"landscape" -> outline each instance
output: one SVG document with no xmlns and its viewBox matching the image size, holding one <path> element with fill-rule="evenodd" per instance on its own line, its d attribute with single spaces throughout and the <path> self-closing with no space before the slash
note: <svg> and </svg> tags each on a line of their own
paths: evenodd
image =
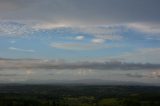
<svg viewBox="0 0 160 106">
<path fill-rule="evenodd" d="M 160 104 L 160 87 L 154 86 L 136 86 L 116 85 L 95 85 L 75 84 L 70 84 L 64 85 L 66 84 L 60 85 L 62 84 L 56 85 L 51 84 L 47 85 L 36 85 L 25 85 L 13 84 L 7 85 L 3 84 L 5 85 L 0 85 L 0 105 L 3 106 L 159 106 Z"/>
<path fill-rule="evenodd" d="M 0 106 L 160 106 L 160 12 L 157 10 L 160 10 L 160 0 L 0 0 Z"/>
</svg>

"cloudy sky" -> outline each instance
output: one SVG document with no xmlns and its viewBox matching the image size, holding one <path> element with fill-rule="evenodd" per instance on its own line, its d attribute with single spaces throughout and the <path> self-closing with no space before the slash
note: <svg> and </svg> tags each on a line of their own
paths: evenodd
<svg viewBox="0 0 160 106">
<path fill-rule="evenodd" d="M 30 82 L 34 81 L 38 83 L 42 81 L 49 82 L 53 82 L 57 80 L 74 80 L 95 79 L 111 81 L 139 82 L 156 84 L 160 84 L 160 11 L 159 0 L 0 0 L 0 83 L 21 82 Z"/>
</svg>

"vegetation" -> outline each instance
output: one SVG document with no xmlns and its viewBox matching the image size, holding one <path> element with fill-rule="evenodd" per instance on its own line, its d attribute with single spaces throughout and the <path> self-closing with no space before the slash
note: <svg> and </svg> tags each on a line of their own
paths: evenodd
<svg viewBox="0 0 160 106">
<path fill-rule="evenodd" d="M 79 85 L 0 85 L 0 106 L 160 106 L 160 87 L 139 86 L 99 86 L 93 85 L 95 86 Z"/>
</svg>

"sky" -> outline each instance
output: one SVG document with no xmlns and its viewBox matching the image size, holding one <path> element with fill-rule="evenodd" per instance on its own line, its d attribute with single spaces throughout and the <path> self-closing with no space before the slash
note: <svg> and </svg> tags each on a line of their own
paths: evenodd
<svg viewBox="0 0 160 106">
<path fill-rule="evenodd" d="M 0 83 L 33 83 L 31 82 L 40 83 L 42 82 L 49 83 L 61 80 L 62 81 L 97 80 L 131 82 L 146 83 L 160 85 L 160 11 L 159 0 L 0 0 Z"/>
</svg>

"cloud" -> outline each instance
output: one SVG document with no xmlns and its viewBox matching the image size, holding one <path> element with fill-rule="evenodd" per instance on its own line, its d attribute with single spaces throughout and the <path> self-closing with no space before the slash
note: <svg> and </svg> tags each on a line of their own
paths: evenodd
<svg viewBox="0 0 160 106">
<path fill-rule="evenodd" d="M 160 25 L 160 13 L 156 10 L 160 10 L 159 4 L 160 2 L 159 0 L 140 0 L 142 1 L 136 0 L 123 0 L 119 1 L 115 0 L 89 0 L 85 1 L 73 0 L 68 1 L 64 0 L 47 0 L 43 1 L 35 0 L 27 0 L 29 1 L 21 0 L 22 1 L 16 0 L 0 0 L 0 22 L 7 21 L 18 22 L 22 23 L 19 28 L 16 24 L 6 25 L 0 25 L 0 32 L 18 35 L 39 30 L 48 30 L 57 28 L 68 27 L 75 27 L 86 26 L 91 28 L 82 28 L 83 32 L 93 33 L 97 38 L 110 39 L 119 39 L 122 37 L 118 36 L 112 36 L 118 34 L 112 31 L 109 32 L 109 30 L 113 30 L 112 25 L 116 26 L 123 24 L 128 24 L 128 27 L 136 29 L 136 30 L 150 33 L 159 33 Z M 94 28 L 94 26 L 101 26 L 109 24 L 107 33 L 102 33 L 106 30 L 103 28 Z M 121 30 L 121 27 L 116 29 Z"/>
<path fill-rule="evenodd" d="M 19 76 L 19 74 L 13 74 L 15 73 L 7 74 L 3 74 L 5 73 L 1 74 L 0 73 L 0 77 L 10 77 Z"/>
<path fill-rule="evenodd" d="M 51 46 L 52 47 L 60 49 L 74 50 L 90 50 L 99 49 L 103 47 L 101 46 L 91 44 L 87 44 L 75 43 L 52 43 Z"/>
<path fill-rule="evenodd" d="M 84 34 L 90 35 L 96 38 L 107 40 L 111 40 L 116 41 L 121 40 L 123 38 L 120 34 L 120 32 L 122 32 L 126 29 L 122 29 L 124 28 L 124 25 L 118 24 L 120 25 L 112 24 L 112 25 L 96 26 L 85 26 L 87 27 L 83 26 L 73 28 L 73 30 L 81 33 L 86 33 Z"/>
<path fill-rule="evenodd" d="M 31 75 L 34 74 L 33 70 L 29 69 L 27 69 L 26 72 L 27 75 Z"/>
<path fill-rule="evenodd" d="M 137 78 L 141 78 L 145 77 L 145 75 L 137 73 L 128 73 L 124 75 L 127 75 L 125 76 Z"/>
<path fill-rule="evenodd" d="M 125 74 L 126 76 L 136 78 L 160 78 L 160 70 L 153 70 L 155 71 L 151 70 L 153 71 L 146 73 L 129 73 Z"/>
<path fill-rule="evenodd" d="M 49 23 L 40 23 L 36 21 L 26 22 L 21 21 L 17 21 L 11 20 L 13 21 L 0 21 L 0 36 L 15 37 L 22 37 L 26 36 L 28 37 L 37 32 L 46 32 L 52 30 L 53 32 L 57 32 L 63 35 L 69 32 L 69 33 L 80 34 L 78 33 L 83 33 L 84 35 L 74 36 L 75 37 L 70 37 L 70 39 L 77 40 L 82 40 L 86 37 L 84 36 L 87 35 L 93 36 L 93 37 L 106 40 L 119 40 L 123 37 L 117 34 L 121 31 L 121 25 L 116 25 L 100 26 L 87 26 L 89 27 L 83 26 L 71 26 L 63 24 Z"/>
<path fill-rule="evenodd" d="M 105 42 L 105 40 L 104 39 L 94 38 L 94 40 L 93 38 L 91 42 L 97 44 L 101 44 Z"/>
<path fill-rule="evenodd" d="M 56 43 L 51 43 L 50 45 L 51 47 L 60 49 L 71 50 L 85 51 L 92 50 L 104 49 L 113 48 L 118 48 L 121 46 L 113 45 L 108 45 L 102 44 L 103 42 L 103 40 L 98 41 L 100 40 L 96 39 L 93 39 L 95 40 L 90 42 L 92 43 L 64 43 L 60 42 Z"/>
<path fill-rule="evenodd" d="M 102 24 L 123 23 L 130 22 L 141 22 L 139 21 L 148 22 L 158 22 L 159 24 L 160 15 L 158 11 L 156 10 L 160 10 L 159 4 L 160 2 L 159 0 L 140 0 L 142 1 L 137 0 L 131 1 L 133 0 L 123 0 L 119 1 L 115 0 L 85 0 L 87 1 L 72 0 L 68 1 L 64 0 L 47 0 L 43 1 L 35 0 L 31 0 L 27 1 L 23 0 L 19 1 L 20 0 L 1 0 L 0 3 L 0 7 L 1 19 L 16 20 L 37 20 L 45 22 L 46 21 L 58 23 L 70 23 L 73 25 L 82 24 L 86 25 L 87 24 L 93 25 Z"/>
<path fill-rule="evenodd" d="M 31 27 L 36 30 L 50 30 L 60 28 L 69 27 L 69 25 L 61 23 L 40 23 L 36 22 L 38 23 L 34 23 L 34 25 L 31 24 Z"/>
<path fill-rule="evenodd" d="M 125 71 L 130 70 L 159 70 L 160 68 L 160 64 L 152 64 L 132 63 L 116 62 L 118 61 L 112 62 L 113 61 L 103 62 L 89 62 L 85 61 L 81 62 L 70 62 L 62 61 L 64 62 L 51 60 L 50 61 L 46 61 L 38 59 L 7 59 L 1 58 L 0 61 L 0 69 L 25 69 L 29 70 L 27 72 L 28 74 L 32 74 L 32 69 L 46 69 L 44 70 L 51 69 L 61 70 L 66 69 L 64 70 L 71 69 L 85 69 L 102 70 L 127 70 Z"/>
<path fill-rule="evenodd" d="M 11 40 L 10 43 L 13 44 L 17 42 L 15 40 Z"/>
<path fill-rule="evenodd" d="M 7 49 L 14 51 L 26 52 L 30 53 L 34 53 L 35 51 L 36 50 L 28 49 L 24 49 L 12 47 L 10 47 Z"/>
<path fill-rule="evenodd" d="M 86 37 L 84 35 L 88 35 L 98 39 L 109 40 L 116 41 L 123 40 L 123 32 L 127 32 L 128 30 L 132 30 L 137 32 L 144 33 L 147 35 L 146 38 L 151 38 L 152 36 L 157 37 L 154 39 L 160 39 L 159 37 L 160 31 L 159 32 L 160 26 L 159 24 L 147 23 L 132 23 L 114 24 L 105 25 L 89 26 L 74 26 L 67 24 L 48 23 L 42 23 L 38 21 L 33 21 L 29 22 L 17 21 L 11 20 L 13 21 L 1 21 L 0 19 L 0 36 L 19 37 L 32 35 L 34 33 L 38 32 L 42 32 L 51 30 L 56 32 L 57 31 L 62 34 L 69 32 L 72 33 L 77 34 L 81 33 L 85 34 L 83 35 L 76 36 L 73 38 L 71 39 L 78 40 L 82 40 Z"/>
<path fill-rule="evenodd" d="M 156 70 L 152 72 L 150 76 L 151 77 L 156 78 L 160 78 L 160 70 Z"/>
<path fill-rule="evenodd" d="M 118 56 L 119 57 L 113 57 L 116 58 L 120 58 L 126 61 L 135 62 L 140 62 L 145 63 L 149 62 L 154 63 L 158 63 L 159 65 L 160 61 L 159 62 L 160 58 L 159 56 L 160 50 L 160 48 L 141 48 L 137 49 L 135 51 L 129 52 L 123 54 Z"/>
<path fill-rule="evenodd" d="M 83 40 L 85 37 L 81 35 L 80 36 L 76 36 L 75 39 L 76 40 Z"/>
<path fill-rule="evenodd" d="M 150 36 L 154 35 L 159 36 L 160 32 L 160 24 L 157 24 L 153 23 L 155 24 L 151 23 L 128 23 L 130 24 L 126 25 L 128 28 L 136 31 L 148 34 L 148 36 Z"/>
<path fill-rule="evenodd" d="M 17 36 L 26 35 L 34 32 L 35 30 L 28 26 L 26 26 L 28 25 L 20 22 L 8 21 L 6 21 L 2 22 L 4 21 L 1 22 L 0 20 L 0 36 Z"/>
</svg>

